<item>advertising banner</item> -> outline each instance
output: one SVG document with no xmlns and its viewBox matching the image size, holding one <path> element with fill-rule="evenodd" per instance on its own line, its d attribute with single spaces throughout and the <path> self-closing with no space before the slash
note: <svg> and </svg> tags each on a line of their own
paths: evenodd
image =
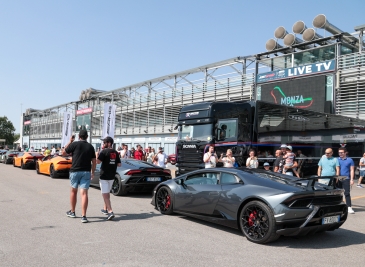
<svg viewBox="0 0 365 267">
<path fill-rule="evenodd" d="M 105 103 L 104 106 L 104 114 L 103 131 L 102 138 L 109 136 L 113 138 L 114 138 L 115 125 L 115 121 L 116 105 L 111 104 L 109 103 Z"/>
<path fill-rule="evenodd" d="M 65 112 L 64 115 L 63 125 L 62 132 L 61 147 L 64 147 L 70 140 L 72 133 L 72 125 L 73 123 L 72 118 L 72 114 L 68 112 Z"/>
<path fill-rule="evenodd" d="M 335 71 L 336 61 L 334 60 L 328 60 L 330 61 L 321 62 L 307 65 L 289 68 L 286 69 L 269 72 L 258 74 L 256 79 L 257 83 L 261 83 L 266 82 L 282 79 L 288 78 L 292 78 L 302 76 L 320 73 L 331 71 Z"/>
</svg>

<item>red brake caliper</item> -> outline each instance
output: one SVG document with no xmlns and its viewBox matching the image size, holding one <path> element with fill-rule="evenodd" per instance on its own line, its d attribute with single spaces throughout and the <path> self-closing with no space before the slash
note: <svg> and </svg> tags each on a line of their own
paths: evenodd
<svg viewBox="0 0 365 267">
<path fill-rule="evenodd" d="M 254 225 L 257 213 L 258 212 L 255 211 L 251 212 L 248 219 L 248 223 L 250 227 Z"/>
<path fill-rule="evenodd" d="M 168 209 L 171 203 L 170 201 L 170 197 L 168 194 L 166 197 L 166 201 L 165 208 Z"/>
</svg>

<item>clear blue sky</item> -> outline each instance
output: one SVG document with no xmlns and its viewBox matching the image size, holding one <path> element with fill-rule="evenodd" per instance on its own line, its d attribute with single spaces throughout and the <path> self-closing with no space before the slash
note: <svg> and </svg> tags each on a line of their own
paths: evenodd
<svg viewBox="0 0 365 267">
<path fill-rule="evenodd" d="M 244 56 L 264 52 L 266 41 L 271 38 L 276 27 L 283 26 L 290 30 L 295 21 L 302 20 L 309 26 L 315 16 L 322 13 L 326 15 L 329 21 L 344 31 L 353 32 L 354 26 L 365 24 L 364 10 L 365 5 L 363 0 L 342 1 L 324 0 L 293 1 L 281 0 L 276 1 L 188 0 L 181 1 L 153 0 L 140 1 L 136 0 L 81 1 L 14 0 L 0 2 L 0 116 L 7 116 L 19 131 L 21 104 L 24 113 L 26 108 L 44 109 L 77 100 L 81 91 L 90 87 L 105 90 L 111 90 L 124 86 L 176 72 L 238 56 Z"/>
</svg>

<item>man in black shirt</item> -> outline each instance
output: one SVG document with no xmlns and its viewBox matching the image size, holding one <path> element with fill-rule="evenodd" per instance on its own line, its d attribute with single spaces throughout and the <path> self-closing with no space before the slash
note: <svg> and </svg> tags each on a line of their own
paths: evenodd
<svg viewBox="0 0 365 267">
<path fill-rule="evenodd" d="M 110 195 L 110 191 L 112 187 L 114 180 L 117 168 L 121 166 L 121 161 L 118 152 L 112 148 L 113 142 L 113 138 L 107 136 L 103 141 L 104 145 L 104 149 L 100 152 L 97 160 L 97 164 L 101 163 L 100 176 L 100 180 L 99 180 L 101 191 L 104 201 L 104 207 L 101 211 L 103 214 L 108 215 L 107 220 L 111 220 L 115 217 L 111 206 Z"/>
<path fill-rule="evenodd" d="M 96 161 L 95 150 L 93 146 L 86 141 L 88 136 L 87 131 L 85 130 L 80 130 L 79 135 L 79 142 L 74 142 L 76 136 L 72 136 L 69 143 L 65 147 L 62 154 L 63 156 L 67 156 L 67 154 L 72 154 L 72 166 L 70 170 L 70 176 L 71 190 L 70 194 L 71 210 L 66 213 L 68 217 L 75 218 L 76 216 L 75 212 L 75 208 L 77 200 L 77 195 L 78 187 L 80 187 L 80 191 L 82 198 L 82 217 L 81 221 L 84 223 L 87 223 L 86 212 L 88 204 L 88 191 L 90 184 L 90 180 L 93 178 L 96 166 Z"/>
</svg>

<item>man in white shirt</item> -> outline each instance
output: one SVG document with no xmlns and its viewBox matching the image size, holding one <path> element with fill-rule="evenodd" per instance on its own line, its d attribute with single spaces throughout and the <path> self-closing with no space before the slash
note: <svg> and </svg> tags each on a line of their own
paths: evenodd
<svg viewBox="0 0 365 267">
<path fill-rule="evenodd" d="M 165 168 L 165 164 L 167 159 L 167 155 L 163 152 L 163 148 L 161 147 L 159 147 L 159 150 L 157 154 L 154 159 L 156 161 L 157 158 L 157 165 L 161 167 Z"/>
<path fill-rule="evenodd" d="M 51 153 L 51 155 L 55 155 L 56 153 L 56 151 L 55 146 L 52 146 Z"/>
<path fill-rule="evenodd" d="M 218 158 L 215 152 L 214 151 L 214 146 L 210 145 L 209 148 L 208 152 L 204 154 L 203 160 L 205 164 L 205 168 L 215 168 L 216 166 L 217 161 L 218 163 Z"/>
</svg>

